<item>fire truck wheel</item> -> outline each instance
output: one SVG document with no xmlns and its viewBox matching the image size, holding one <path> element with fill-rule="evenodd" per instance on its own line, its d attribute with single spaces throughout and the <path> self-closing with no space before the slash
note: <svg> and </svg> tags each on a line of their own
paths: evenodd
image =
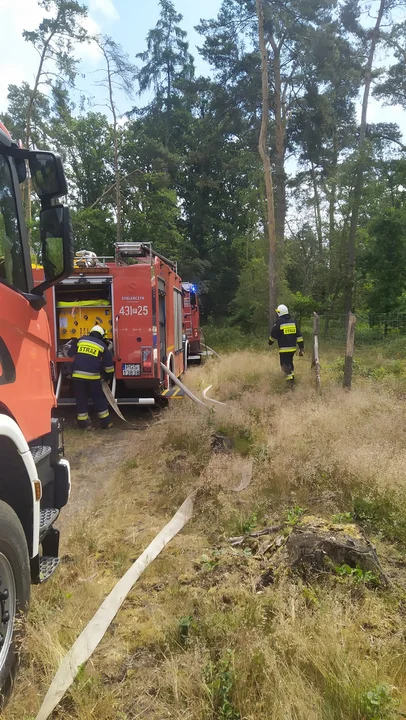
<svg viewBox="0 0 406 720">
<path fill-rule="evenodd" d="M 0 709 L 11 690 L 14 676 L 18 665 L 20 643 L 24 630 L 23 616 L 27 613 L 30 597 L 30 569 L 27 545 L 25 535 L 21 524 L 16 514 L 9 505 L 0 500 L 0 667 Z"/>
</svg>

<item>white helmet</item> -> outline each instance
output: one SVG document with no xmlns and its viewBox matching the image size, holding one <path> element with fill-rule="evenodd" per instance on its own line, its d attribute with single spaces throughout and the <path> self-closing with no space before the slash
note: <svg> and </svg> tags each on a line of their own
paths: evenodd
<svg viewBox="0 0 406 720">
<path fill-rule="evenodd" d="M 105 334 L 105 332 L 104 328 L 99 325 L 97 325 L 93 327 L 90 332 L 98 332 L 103 338 Z"/>
<path fill-rule="evenodd" d="M 287 306 L 283 304 L 281 304 L 277 307 L 276 312 L 278 316 L 281 316 L 285 315 L 289 313 Z"/>
</svg>

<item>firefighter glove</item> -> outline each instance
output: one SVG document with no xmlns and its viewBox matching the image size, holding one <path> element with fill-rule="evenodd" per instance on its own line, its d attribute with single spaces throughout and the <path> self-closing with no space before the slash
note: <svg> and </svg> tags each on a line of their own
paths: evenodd
<svg viewBox="0 0 406 720">
<path fill-rule="evenodd" d="M 302 348 L 299 352 L 299 356 L 302 357 L 304 355 L 304 351 Z"/>
<path fill-rule="evenodd" d="M 272 347 L 274 343 L 274 341 L 270 338 L 269 337 L 268 343 L 269 347 Z"/>
</svg>

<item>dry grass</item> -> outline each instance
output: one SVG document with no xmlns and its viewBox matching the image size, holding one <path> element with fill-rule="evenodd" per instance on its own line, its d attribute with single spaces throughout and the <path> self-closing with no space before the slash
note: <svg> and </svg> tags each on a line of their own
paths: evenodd
<svg viewBox="0 0 406 720">
<path fill-rule="evenodd" d="M 308 360 L 297 360 L 298 384 L 294 393 L 285 391 L 276 355 L 244 351 L 190 371 L 187 384 L 198 391 L 213 383 L 212 396 L 228 403 L 210 413 L 185 401 L 175 405 L 143 433 L 117 432 L 110 439 L 116 450 L 106 449 L 106 467 L 97 469 L 112 476 L 100 493 L 95 506 L 75 509 L 74 518 L 64 530 L 64 562 L 56 578 L 34 592 L 26 645 L 15 693 L 3 716 L 7 720 L 31 720 L 61 658 L 117 580 L 194 487 L 198 489 L 194 519 L 151 566 L 136 585 L 102 643 L 55 714 L 53 718 L 119 720 L 178 718 L 196 720 L 369 720 L 396 718 L 406 709 L 404 551 L 406 544 L 406 408 L 402 399 L 402 373 L 379 382 L 359 374 L 352 394 L 344 393 L 337 382 L 337 364 L 332 353 L 324 367 L 323 397 L 315 395 Z M 334 576 L 304 580 L 287 574 L 258 593 L 257 582 L 268 561 L 258 552 L 232 548 L 226 537 L 282 521 L 296 505 L 330 519 L 334 513 L 353 513 L 376 542 L 385 567 L 395 584 L 389 589 L 371 589 L 365 584 Z M 75 478 L 89 477 L 94 459 L 93 441 L 87 439 L 75 461 Z M 239 494 L 234 492 L 249 457 L 253 459 L 253 477 L 250 486 Z M 213 452 L 213 435 L 226 435 L 234 440 L 233 452 Z M 67 443 L 76 448 L 79 436 L 72 430 Z M 103 449 L 96 435 L 98 458 L 103 457 Z M 385 367 L 385 358 L 376 358 L 376 367 Z M 373 367 L 373 358 L 365 355 L 364 364 Z"/>
</svg>

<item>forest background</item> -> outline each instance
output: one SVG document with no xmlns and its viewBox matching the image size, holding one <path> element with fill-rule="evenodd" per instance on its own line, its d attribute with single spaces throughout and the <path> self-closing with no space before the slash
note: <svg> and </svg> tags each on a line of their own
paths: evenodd
<svg viewBox="0 0 406 720">
<path fill-rule="evenodd" d="M 86 7 L 75 0 L 38 0 L 42 18 L 34 30 L 23 31 L 24 40 L 35 48 L 37 61 L 23 83 L 8 85 L 7 107 L 0 108 L 1 117 L 14 136 L 30 147 L 51 148 L 62 154 L 68 175 L 76 249 L 89 249 L 100 255 L 112 255 L 115 240 L 152 242 L 156 249 L 179 262 L 181 276 L 199 286 L 205 322 L 231 325 L 263 336 L 268 324 L 268 277 L 269 245 L 264 175 L 258 144 L 262 116 L 261 65 L 258 38 L 258 5 L 263 13 L 270 99 L 267 144 L 271 160 L 274 187 L 278 296 L 302 319 L 314 311 L 339 317 L 352 308 L 375 325 L 385 319 L 385 330 L 399 331 L 399 324 L 389 320 L 406 312 L 406 164 L 403 113 L 406 109 L 406 9 L 396 0 L 364 2 L 357 0 L 224 0 L 216 17 L 201 20 L 195 29 L 200 39 L 197 58 L 192 54 L 181 16 L 173 0 L 159 0 L 160 17 L 139 48 L 121 46 L 113 37 L 95 33 Z M 98 55 L 100 65 L 88 82 L 95 92 L 84 92 L 79 56 L 90 49 Z M 27 189 L 25 202 L 34 253 L 37 247 L 39 210 Z M 382 122 L 376 110 L 376 99 L 382 104 Z"/>
</svg>

